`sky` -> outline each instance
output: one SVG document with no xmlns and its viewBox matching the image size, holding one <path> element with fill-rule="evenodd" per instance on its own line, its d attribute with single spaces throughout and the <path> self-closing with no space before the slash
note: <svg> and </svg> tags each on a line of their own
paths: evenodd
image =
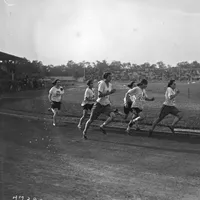
<svg viewBox="0 0 200 200">
<path fill-rule="evenodd" d="M 0 33 L 0 51 L 2 51 L 32 60 L 39 60 L 46 64 L 52 64 L 54 65 L 65 64 L 70 60 L 77 62 L 85 61 L 94 62 L 97 60 L 106 60 L 111 63 L 114 60 L 139 64 L 147 62 L 154 63 L 162 61 L 166 64 L 175 65 L 179 62 L 186 61 L 200 61 L 200 0 L 0 0 L 0 22 L 1 26 Z"/>
</svg>

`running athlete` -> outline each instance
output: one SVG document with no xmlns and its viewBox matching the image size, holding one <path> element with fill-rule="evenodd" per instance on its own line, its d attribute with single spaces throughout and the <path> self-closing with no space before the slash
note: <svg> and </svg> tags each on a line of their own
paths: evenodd
<svg viewBox="0 0 200 200">
<path fill-rule="evenodd" d="M 82 127 L 83 120 L 85 119 L 87 115 L 89 110 L 91 110 L 95 102 L 95 95 L 93 86 L 93 82 L 94 81 L 91 80 L 87 81 L 87 86 L 88 86 L 85 91 L 84 98 L 84 99 L 81 105 L 83 109 L 83 114 L 81 118 L 80 119 L 78 126 L 79 129 L 83 128 Z"/>
<path fill-rule="evenodd" d="M 64 90 L 63 87 L 60 86 L 60 81 L 61 80 L 57 79 L 56 80 L 52 82 L 53 86 L 49 91 L 49 93 L 48 98 L 51 104 L 51 109 L 53 113 L 53 126 L 56 126 L 56 117 L 58 114 L 61 108 L 62 96 L 64 94 Z"/>
<path fill-rule="evenodd" d="M 124 116 L 125 120 L 128 118 L 130 112 L 132 112 L 132 108 L 131 108 L 133 101 L 132 103 L 131 97 L 129 94 L 129 98 L 127 102 L 127 107 L 125 106 L 126 104 L 126 99 L 124 96 L 124 108 L 125 118 Z M 131 83 L 127 85 L 129 89 L 129 90 L 134 88 L 135 86 L 136 88 L 136 84 L 135 81 L 132 81 Z"/>
<path fill-rule="evenodd" d="M 149 137 L 151 137 L 154 129 L 155 129 L 156 125 L 162 121 L 168 114 L 175 116 L 175 118 L 171 126 L 168 126 L 174 135 L 174 128 L 177 123 L 182 119 L 183 115 L 183 113 L 176 108 L 175 100 L 176 96 L 181 92 L 177 89 L 176 88 L 176 84 L 175 80 L 170 80 L 167 86 L 167 88 L 165 94 L 165 100 L 162 107 L 160 111 L 159 117 L 154 121 L 150 130 L 149 131 Z"/>
<path fill-rule="evenodd" d="M 146 79 L 143 79 L 137 86 L 132 89 L 131 89 L 126 93 L 125 98 L 125 107 L 128 107 L 128 102 L 131 97 L 132 103 L 131 107 L 132 109 L 133 115 L 131 120 L 130 121 L 126 130 L 126 131 L 129 135 L 130 131 L 130 130 L 134 123 L 138 123 L 138 122 L 143 120 L 144 119 L 143 110 L 145 101 L 154 101 L 154 97 L 150 98 L 148 98 L 148 97 L 145 90 L 147 88 L 148 82 Z"/>
<path fill-rule="evenodd" d="M 93 121 L 97 119 L 100 115 L 100 114 L 104 114 L 108 116 L 107 120 L 100 126 L 100 130 L 105 134 L 106 134 L 105 128 L 115 117 L 116 116 L 114 110 L 111 106 L 110 97 L 110 95 L 116 92 L 116 89 L 112 89 L 112 84 L 110 83 L 112 78 L 112 74 L 108 72 L 105 72 L 103 76 L 103 80 L 100 81 L 98 87 L 98 98 L 91 111 L 90 117 L 88 121 L 86 122 L 85 127 L 83 131 L 83 139 L 87 139 L 87 131 Z"/>
<path fill-rule="evenodd" d="M 133 96 L 129 95 L 128 97 L 127 104 L 126 106 L 126 95 L 124 98 L 124 107 L 125 119 L 126 121 L 130 113 L 134 114 L 135 115 L 134 109 L 132 108 L 132 104 L 134 100 L 133 101 Z M 127 85 L 130 89 L 128 90 L 132 89 L 137 86 L 135 82 L 136 81 L 132 81 L 129 85 Z M 138 123 L 138 120 L 135 124 L 137 132 L 138 131 L 140 130 Z M 126 122 L 127 124 L 127 121 Z"/>
</svg>

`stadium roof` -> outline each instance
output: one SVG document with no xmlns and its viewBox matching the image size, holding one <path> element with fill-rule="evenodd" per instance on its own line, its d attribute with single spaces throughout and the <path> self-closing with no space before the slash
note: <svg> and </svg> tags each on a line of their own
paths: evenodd
<svg viewBox="0 0 200 200">
<path fill-rule="evenodd" d="M 0 51 L 0 61 L 10 60 L 14 61 L 19 60 L 24 60 L 24 58 L 19 57 L 9 54 L 5 53 Z"/>
</svg>

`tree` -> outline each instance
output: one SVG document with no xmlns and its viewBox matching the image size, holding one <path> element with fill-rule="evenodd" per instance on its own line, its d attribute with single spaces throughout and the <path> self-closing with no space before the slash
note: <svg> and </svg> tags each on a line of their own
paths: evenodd
<svg viewBox="0 0 200 200">
<path fill-rule="evenodd" d="M 98 71 L 98 79 L 101 79 L 104 72 L 109 70 L 109 66 L 107 62 L 106 61 L 106 60 L 101 61 L 103 62 L 97 61 L 96 62 L 96 67 Z"/>
<path fill-rule="evenodd" d="M 122 67 L 122 65 L 120 61 L 112 61 L 109 67 L 110 67 L 110 70 L 115 71 L 120 71 Z"/>
<path fill-rule="evenodd" d="M 159 69 L 166 69 L 167 68 L 165 64 L 161 61 L 160 61 L 156 63 Z"/>
</svg>

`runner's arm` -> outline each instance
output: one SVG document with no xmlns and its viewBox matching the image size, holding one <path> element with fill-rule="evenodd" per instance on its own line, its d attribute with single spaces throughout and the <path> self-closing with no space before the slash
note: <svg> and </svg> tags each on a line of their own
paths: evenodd
<svg viewBox="0 0 200 200">
<path fill-rule="evenodd" d="M 98 91 L 99 95 L 97 96 L 101 97 L 99 98 L 107 96 L 113 93 L 115 92 L 109 91 L 111 92 L 107 91 L 106 93 L 102 93 L 101 91 Z"/>
<path fill-rule="evenodd" d="M 51 99 L 52 95 L 52 89 L 50 89 L 48 97 L 50 103 L 51 102 L 53 101 Z"/>
<path fill-rule="evenodd" d="M 117 89 L 113 89 L 109 92 L 110 91 L 104 92 L 105 86 L 104 84 L 106 84 L 102 82 L 99 84 L 98 91 L 98 97 L 101 97 L 99 98 L 107 96 L 114 93 L 116 90 Z"/>
<path fill-rule="evenodd" d="M 126 102 L 130 100 L 130 96 L 132 96 L 136 94 L 137 92 L 137 88 L 135 88 L 128 90 L 128 91 L 125 95 Z"/>
<path fill-rule="evenodd" d="M 84 98 L 86 101 L 93 102 L 94 101 L 92 96 L 89 90 L 87 88 L 85 91 Z"/>
<path fill-rule="evenodd" d="M 86 97 L 86 101 L 92 101 L 90 102 L 95 101 L 90 97 Z"/>
<path fill-rule="evenodd" d="M 94 102 L 95 101 L 95 97 L 87 96 L 85 97 L 86 101 Z"/>
<path fill-rule="evenodd" d="M 168 90 L 168 96 L 170 100 L 174 99 L 180 92 L 179 90 L 176 90 L 175 94 L 172 94 L 172 90 Z"/>
<path fill-rule="evenodd" d="M 131 101 L 130 96 L 130 95 L 126 93 L 124 98 L 126 103 L 130 101 Z"/>
</svg>

